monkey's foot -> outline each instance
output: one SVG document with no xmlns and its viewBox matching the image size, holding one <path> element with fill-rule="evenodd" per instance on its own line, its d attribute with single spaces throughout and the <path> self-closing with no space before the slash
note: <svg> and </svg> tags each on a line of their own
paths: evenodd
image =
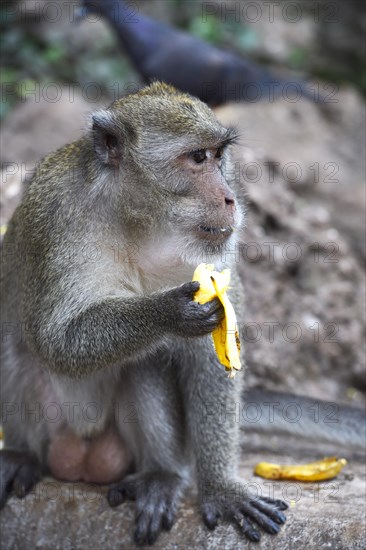
<svg viewBox="0 0 366 550">
<path fill-rule="evenodd" d="M 240 482 L 233 481 L 219 487 L 207 484 L 201 497 L 201 508 L 204 522 L 209 529 L 214 529 L 217 525 L 220 518 L 236 524 L 244 535 L 251 541 L 258 542 L 261 536 L 260 532 L 253 526 L 253 522 L 260 526 L 266 532 L 272 534 L 277 534 L 280 530 L 280 526 L 285 523 L 286 518 L 282 511 L 288 508 L 287 504 L 280 500 L 275 500 L 251 495 L 244 491 L 244 488 Z"/>
<path fill-rule="evenodd" d="M 4 507 L 7 500 L 13 494 L 19 498 L 24 498 L 30 492 L 32 488 L 41 478 L 41 469 L 38 461 L 34 456 L 27 452 L 16 451 L 5 449 L 0 451 L 0 510 Z"/>
<path fill-rule="evenodd" d="M 136 527 L 134 537 L 136 544 L 142 544 L 146 543 L 152 544 L 156 541 L 162 529 L 169 531 L 174 523 L 178 504 L 182 493 L 183 483 L 180 476 L 171 472 L 157 471 L 130 475 L 111 487 L 108 493 L 108 502 L 113 508 L 126 500 L 134 500 L 136 503 Z"/>
</svg>

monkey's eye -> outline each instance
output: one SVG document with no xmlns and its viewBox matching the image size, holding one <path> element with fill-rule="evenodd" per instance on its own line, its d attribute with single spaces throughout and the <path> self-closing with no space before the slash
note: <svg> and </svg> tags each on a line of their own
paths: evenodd
<svg viewBox="0 0 366 550">
<path fill-rule="evenodd" d="M 224 148 L 223 147 L 219 147 L 216 152 L 215 157 L 217 159 L 221 159 L 222 157 Z"/>
<path fill-rule="evenodd" d="M 207 158 L 206 154 L 206 150 L 202 149 L 201 150 L 197 150 L 190 153 L 191 158 L 198 164 L 202 163 Z"/>
</svg>

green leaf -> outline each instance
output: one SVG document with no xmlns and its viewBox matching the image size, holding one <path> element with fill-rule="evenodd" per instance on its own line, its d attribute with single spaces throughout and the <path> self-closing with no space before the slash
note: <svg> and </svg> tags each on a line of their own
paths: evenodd
<svg viewBox="0 0 366 550">
<path fill-rule="evenodd" d="M 45 59 L 51 63 L 56 63 L 60 61 L 65 55 L 66 54 L 65 49 L 61 46 L 51 46 L 43 54 Z"/>
<path fill-rule="evenodd" d="M 189 27 L 189 31 L 196 36 L 205 40 L 216 43 L 220 41 L 222 33 L 221 27 L 219 21 L 214 17 L 208 17 L 206 21 L 203 21 L 202 16 L 198 16 L 193 19 Z"/>
<path fill-rule="evenodd" d="M 289 55 L 288 62 L 292 67 L 297 68 L 301 68 L 304 66 L 307 56 L 308 55 L 306 50 L 305 49 L 300 47 L 297 47 L 292 49 Z"/>
</svg>

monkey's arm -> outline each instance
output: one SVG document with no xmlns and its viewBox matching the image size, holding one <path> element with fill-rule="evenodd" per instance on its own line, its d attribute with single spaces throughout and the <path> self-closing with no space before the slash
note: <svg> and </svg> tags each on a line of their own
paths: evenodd
<svg viewBox="0 0 366 550">
<path fill-rule="evenodd" d="M 366 451 L 366 413 L 363 409 L 310 398 L 304 396 L 268 391 L 257 388 L 243 392 L 243 407 L 240 415 L 242 427 L 247 431 L 270 432 L 277 432 L 316 441 L 332 443 L 357 450 Z"/>
<path fill-rule="evenodd" d="M 193 338 L 211 332 L 222 317 L 222 307 L 217 299 L 202 306 L 193 301 L 193 295 L 199 287 L 199 283 L 192 282 L 162 293 L 132 298 L 112 297 L 90 304 L 77 314 L 65 313 L 66 319 L 62 322 L 51 322 L 39 323 L 39 329 L 32 332 L 32 346 L 53 371 L 76 378 L 89 374 L 97 369 L 111 365 L 119 360 L 126 360 L 155 349 L 172 335 Z M 62 309 L 67 310 L 66 305 L 58 305 Z"/>
</svg>

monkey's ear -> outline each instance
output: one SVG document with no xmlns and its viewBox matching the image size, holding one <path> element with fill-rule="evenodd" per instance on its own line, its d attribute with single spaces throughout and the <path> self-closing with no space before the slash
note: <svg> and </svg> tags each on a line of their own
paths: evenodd
<svg viewBox="0 0 366 550">
<path fill-rule="evenodd" d="M 120 162 L 122 158 L 122 137 L 113 114 L 108 111 L 104 110 L 93 114 L 92 119 L 92 126 L 94 149 L 100 161 L 105 164 L 116 167 Z"/>
</svg>

